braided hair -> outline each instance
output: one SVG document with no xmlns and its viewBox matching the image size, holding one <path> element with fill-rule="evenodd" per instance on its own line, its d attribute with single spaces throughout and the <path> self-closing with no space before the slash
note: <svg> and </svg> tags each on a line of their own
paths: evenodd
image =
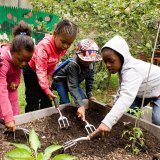
<svg viewBox="0 0 160 160">
<path fill-rule="evenodd" d="M 77 26 L 77 25 L 72 22 L 68 20 L 63 20 L 59 22 L 56 27 L 54 31 L 58 34 L 63 34 L 64 33 L 74 37 L 76 37 L 77 33 L 77 29 L 78 31 Z"/>
</svg>

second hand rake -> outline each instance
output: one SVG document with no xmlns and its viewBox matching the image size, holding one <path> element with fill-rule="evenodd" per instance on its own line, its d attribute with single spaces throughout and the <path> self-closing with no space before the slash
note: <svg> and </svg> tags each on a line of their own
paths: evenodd
<svg viewBox="0 0 160 160">
<path fill-rule="evenodd" d="M 69 148 L 75 145 L 79 142 L 82 141 L 86 141 L 90 140 L 90 136 L 86 136 L 88 137 L 80 137 L 76 139 L 68 141 L 69 142 L 65 142 L 63 147 L 64 151 Z"/>
<path fill-rule="evenodd" d="M 94 125 L 90 124 L 87 120 L 84 120 L 85 124 L 86 122 L 85 129 L 87 131 L 88 135 L 92 134 L 96 129 Z"/>
<path fill-rule="evenodd" d="M 59 103 L 57 98 L 55 98 L 54 101 L 55 106 L 58 111 L 60 116 L 58 120 L 59 125 L 61 129 L 64 128 L 68 128 L 69 127 L 69 123 L 67 118 L 64 116 L 62 114 L 59 108 Z"/>
</svg>

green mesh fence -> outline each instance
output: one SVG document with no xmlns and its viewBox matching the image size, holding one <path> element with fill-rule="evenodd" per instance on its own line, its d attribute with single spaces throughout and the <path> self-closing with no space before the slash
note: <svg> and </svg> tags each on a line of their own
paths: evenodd
<svg viewBox="0 0 160 160">
<path fill-rule="evenodd" d="M 58 22 L 59 21 L 59 17 L 56 15 L 43 12 L 38 12 L 33 10 L 11 7 L 0 6 L 0 28 L 0 34 L 6 33 L 10 40 L 12 36 L 12 30 L 14 26 L 20 23 L 24 23 L 25 22 L 31 25 L 33 30 L 33 32 L 32 36 L 34 39 L 36 43 L 40 40 L 45 36 L 45 33 L 52 32 L 54 28 L 54 24 Z"/>
</svg>

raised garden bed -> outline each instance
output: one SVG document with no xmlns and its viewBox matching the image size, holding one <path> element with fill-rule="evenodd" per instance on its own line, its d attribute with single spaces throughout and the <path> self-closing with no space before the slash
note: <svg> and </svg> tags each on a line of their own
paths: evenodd
<svg viewBox="0 0 160 160">
<path fill-rule="evenodd" d="M 145 146 L 141 152 L 138 156 L 134 156 L 129 150 L 124 149 L 128 143 L 128 139 L 121 138 L 123 130 L 126 129 L 123 122 L 129 120 L 133 121 L 133 119 L 127 116 L 123 116 L 123 117 L 119 123 L 113 127 L 112 132 L 108 134 L 104 137 L 96 139 L 92 141 L 83 142 L 79 143 L 75 146 L 67 150 L 66 152 L 77 157 L 81 160 L 103 160 L 107 159 L 112 160 L 120 160 L 124 159 L 129 160 L 151 160 L 154 155 L 158 155 L 160 152 L 160 143 L 159 139 L 149 132 L 144 129 Z M 64 114 L 68 118 L 71 126 L 68 130 L 60 130 L 58 125 L 57 120 L 59 116 L 58 114 L 51 114 L 55 112 L 55 109 L 53 108 L 48 109 L 47 113 L 43 111 L 37 111 L 30 114 L 26 114 L 16 117 L 17 124 L 27 122 L 27 123 L 19 125 L 22 127 L 29 129 L 34 128 L 37 133 L 39 134 L 42 145 L 42 150 L 48 146 L 54 143 L 63 144 L 67 141 L 76 138 L 87 135 L 84 129 L 84 125 L 76 116 L 76 110 L 73 106 L 69 106 L 62 110 Z M 105 114 L 102 105 L 97 103 L 92 103 L 88 110 L 87 109 L 86 119 L 97 127 L 103 118 Z M 10 142 L 13 142 L 13 136 L 9 134 L 3 134 L 2 129 L 0 132 L 0 159 L 3 159 L 4 153 L 8 151 L 13 148 L 10 144 Z M 25 137 L 17 134 L 16 137 L 16 142 L 22 143 L 26 143 Z M 153 126 L 154 127 L 149 129 L 153 130 L 153 128 L 158 130 L 160 128 Z M 39 117 L 43 117 L 44 118 L 36 119 Z M 126 127 L 133 127 L 131 125 Z M 103 115 L 101 110 L 101 109 L 103 110 Z M 46 115 L 51 115 L 47 117 Z M 33 120 L 33 122 L 28 122 Z"/>
</svg>

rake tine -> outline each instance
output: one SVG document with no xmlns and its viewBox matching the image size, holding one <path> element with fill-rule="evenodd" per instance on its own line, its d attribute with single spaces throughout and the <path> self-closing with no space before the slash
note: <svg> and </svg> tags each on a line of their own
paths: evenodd
<svg viewBox="0 0 160 160">
<path fill-rule="evenodd" d="M 20 130 L 23 131 L 24 134 L 26 138 L 26 139 L 28 143 L 28 139 L 27 135 L 29 135 L 29 130 L 28 130 L 24 128 L 17 127 L 16 130 Z M 16 138 L 16 132 L 14 132 L 14 141 Z"/>
<path fill-rule="evenodd" d="M 86 136 L 88 137 L 82 137 L 72 140 L 71 140 L 67 142 L 65 142 L 64 147 L 63 145 L 64 151 L 69 148 L 75 145 L 80 141 L 90 140 L 90 136 Z"/>
<path fill-rule="evenodd" d="M 89 122 L 85 120 L 86 126 L 85 124 L 85 128 L 88 134 L 89 135 L 95 131 L 96 129 L 94 125 L 87 123 Z"/>
<path fill-rule="evenodd" d="M 58 111 L 58 112 L 60 116 L 58 120 L 58 121 L 60 128 L 68 128 L 69 127 L 69 123 L 67 118 L 64 116 L 62 114 L 59 108 L 59 103 L 56 97 L 54 100 L 54 102 L 55 106 Z"/>
<path fill-rule="evenodd" d="M 26 134 L 28 135 L 29 134 L 29 130 L 28 130 L 24 128 L 19 128 L 19 127 L 15 130 L 21 130 Z"/>
<path fill-rule="evenodd" d="M 58 121 L 60 128 L 68 128 L 69 127 L 69 123 L 66 117 L 63 116 L 59 118 Z"/>
<path fill-rule="evenodd" d="M 77 144 L 77 142 L 73 140 L 69 140 L 71 141 L 66 142 L 63 147 L 64 149 L 64 151 L 69 148 Z"/>
</svg>

